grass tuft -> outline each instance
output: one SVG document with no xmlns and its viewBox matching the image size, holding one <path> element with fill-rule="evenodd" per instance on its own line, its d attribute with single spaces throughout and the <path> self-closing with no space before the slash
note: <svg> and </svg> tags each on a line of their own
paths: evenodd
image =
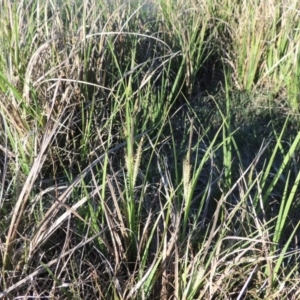
<svg viewBox="0 0 300 300">
<path fill-rule="evenodd" d="M 247 299 L 299 299 L 299 294 L 299 148 L 299 29 L 298 1 L 200 1 L 134 0 L 68 1 L 25 0 L 21 1 L 1 1 L 0 9 L 0 298 L 51 299 Z"/>
</svg>

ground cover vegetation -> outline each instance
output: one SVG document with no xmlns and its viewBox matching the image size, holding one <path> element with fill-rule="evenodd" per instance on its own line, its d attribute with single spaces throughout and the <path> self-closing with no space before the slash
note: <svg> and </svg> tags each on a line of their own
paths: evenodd
<svg viewBox="0 0 300 300">
<path fill-rule="evenodd" d="M 0 289 L 0 298 L 17 299 L 299 299 L 300 284 L 299 279 L 299 154 L 300 24 L 299 1 L 293 0 L 229 0 L 216 1 L 206 0 L 107 1 L 1 0 L 0 5 Z"/>
</svg>

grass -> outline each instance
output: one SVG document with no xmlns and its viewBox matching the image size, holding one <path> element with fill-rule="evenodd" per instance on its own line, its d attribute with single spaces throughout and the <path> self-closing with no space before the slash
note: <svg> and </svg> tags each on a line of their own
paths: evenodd
<svg viewBox="0 0 300 300">
<path fill-rule="evenodd" d="M 179 299 L 299 299 L 299 294 L 299 146 L 299 22 L 298 1 L 210 1 L 182 0 L 132 1 L 4 1 L 0 3 L 0 214 L 0 299 Z"/>
</svg>

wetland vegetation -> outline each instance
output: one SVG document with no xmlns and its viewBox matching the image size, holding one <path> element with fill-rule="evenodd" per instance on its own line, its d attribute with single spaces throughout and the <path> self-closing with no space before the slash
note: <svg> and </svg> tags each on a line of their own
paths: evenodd
<svg viewBox="0 0 300 300">
<path fill-rule="evenodd" d="M 2 0 L 0 4 L 0 289 L 0 299 L 266 299 L 300 299 L 299 260 L 300 173 L 299 166 L 300 13 L 298 0 L 222 0 L 86 1 L 26 0 L 16 1 Z"/>
</svg>

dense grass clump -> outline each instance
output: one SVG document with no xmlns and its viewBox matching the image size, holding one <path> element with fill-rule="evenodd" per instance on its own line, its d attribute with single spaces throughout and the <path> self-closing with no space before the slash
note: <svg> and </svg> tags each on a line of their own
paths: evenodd
<svg viewBox="0 0 300 300">
<path fill-rule="evenodd" d="M 297 0 L 239 1 L 180 0 L 132 1 L 106 0 L 92 1 L 3 0 L 0 4 L 0 252 L 0 298 L 13 299 L 299 299 L 299 240 L 299 108 L 300 17 Z"/>
</svg>

